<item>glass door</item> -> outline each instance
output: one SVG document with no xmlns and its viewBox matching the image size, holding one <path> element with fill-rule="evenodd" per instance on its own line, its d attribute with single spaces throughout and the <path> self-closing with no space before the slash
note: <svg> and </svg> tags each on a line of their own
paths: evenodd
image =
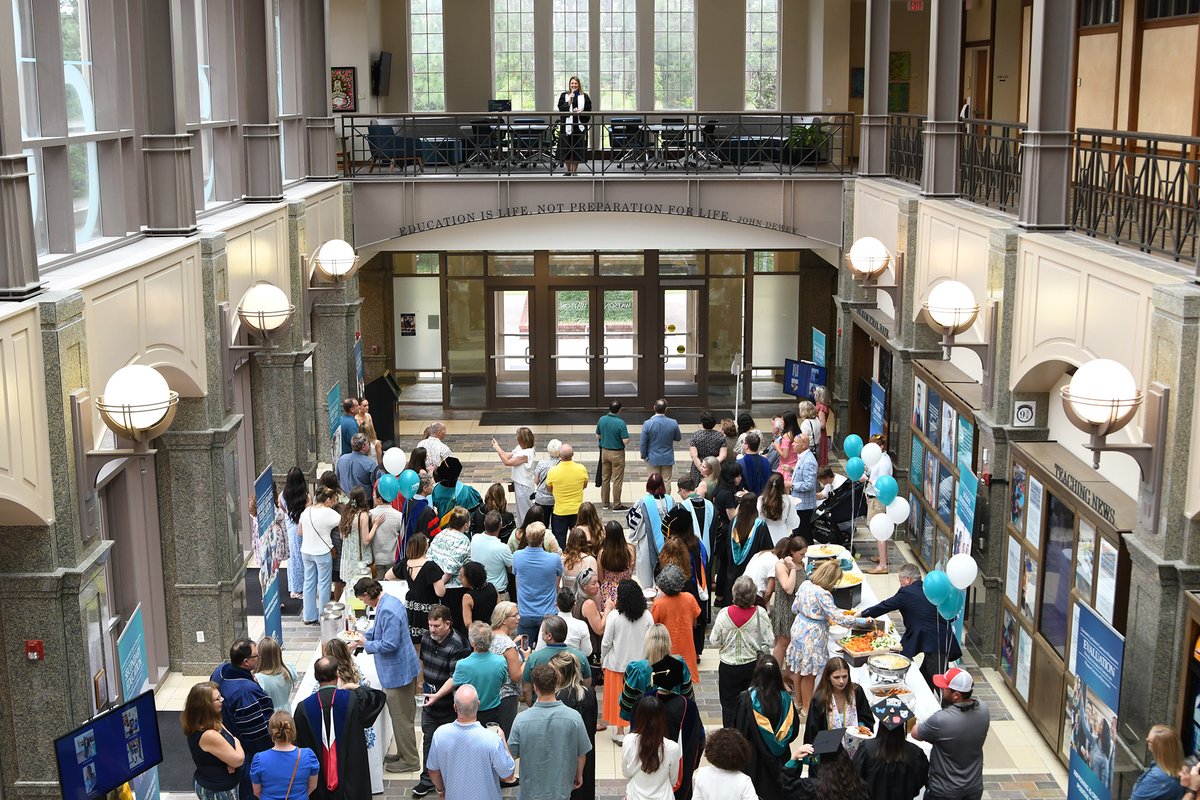
<svg viewBox="0 0 1200 800">
<path fill-rule="evenodd" d="M 592 320 L 595 291 L 585 288 L 551 289 L 553 322 L 551 359 L 552 363 L 551 396 L 553 406 L 595 406 L 595 384 L 594 366 L 597 350 L 594 346 Z"/>
<path fill-rule="evenodd" d="M 643 359 L 639 327 L 641 319 L 639 312 L 640 293 L 638 289 L 602 289 L 600 338 L 593 348 L 599 355 L 600 385 L 603 390 L 598 405 L 606 405 L 613 400 L 620 400 L 629 406 L 639 401 Z"/>
<path fill-rule="evenodd" d="M 703 331 L 704 311 L 703 286 L 676 286 L 664 285 L 662 293 L 662 336 L 661 357 L 663 364 L 663 397 L 701 401 L 706 397 L 706 375 Z"/>
<path fill-rule="evenodd" d="M 489 289 L 489 317 L 488 321 L 489 363 L 487 389 L 489 406 L 531 407 L 533 403 L 532 385 L 532 373 L 534 361 L 531 338 L 533 327 L 533 291 L 528 288 Z"/>
</svg>

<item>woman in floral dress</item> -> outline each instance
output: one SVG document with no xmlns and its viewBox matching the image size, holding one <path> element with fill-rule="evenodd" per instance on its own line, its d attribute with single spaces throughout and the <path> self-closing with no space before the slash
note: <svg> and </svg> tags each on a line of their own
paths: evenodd
<svg viewBox="0 0 1200 800">
<path fill-rule="evenodd" d="M 797 613 L 791 629 L 791 641 L 786 654 L 787 668 L 793 673 L 794 695 L 801 709 L 807 709 L 811 703 L 816 676 L 820 674 L 828 659 L 828 626 L 832 624 L 869 625 L 870 619 L 846 616 L 834 603 L 831 592 L 842 579 L 842 569 L 836 560 L 829 560 L 817 568 L 810 580 L 799 587 L 791 610 Z"/>
<path fill-rule="evenodd" d="M 357 485 L 350 492 L 348 501 L 342 512 L 341 518 L 342 548 L 340 559 L 340 574 L 345 582 L 352 583 L 359 577 L 369 576 L 373 557 L 370 545 L 373 533 L 365 489 Z"/>
</svg>

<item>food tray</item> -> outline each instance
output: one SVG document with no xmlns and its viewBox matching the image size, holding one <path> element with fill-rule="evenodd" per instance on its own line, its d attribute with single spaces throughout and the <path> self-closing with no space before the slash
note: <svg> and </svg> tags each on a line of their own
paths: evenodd
<svg viewBox="0 0 1200 800">
<path fill-rule="evenodd" d="M 819 544 L 810 546 L 806 552 L 806 557 L 810 560 L 821 560 L 837 558 L 847 551 L 844 546 L 833 544 Z"/>
<path fill-rule="evenodd" d="M 889 697 L 896 697 L 907 705 L 909 705 L 915 700 L 915 693 L 905 683 L 901 682 L 892 683 L 888 682 L 883 682 L 865 687 L 865 691 L 871 695 L 877 700 L 883 700 Z"/>
</svg>

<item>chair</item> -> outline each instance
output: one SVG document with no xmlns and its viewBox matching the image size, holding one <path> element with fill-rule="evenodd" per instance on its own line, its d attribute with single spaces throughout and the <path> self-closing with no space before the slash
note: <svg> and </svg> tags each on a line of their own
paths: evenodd
<svg viewBox="0 0 1200 800">
<path fill-rule="evenodd" d="M 544 165 L 552 166 L 554 162 L 547 145 L 547 133 L 551 128 L 544 118 L 527 118 L 519 117 L 513 119 L 510 128 L 510 142 L 511 150 L 509 162 L 510 168 L 514 166 L 528 168 Z"/>
<path fill-rule="evenodd" d="M 653 157 L 651 145 L 641 117 L 628 117 L 626 118 L 613 118 L 609 124 L 609 140 L 612 150 L 613 160 L 617 162 L 617 168 L 622 169 L 628 164 L 636 166 L 640 163 L 644 171 Z"/>
<path fill-rule="evenodd" d="M 371 165 L 368 172 L 373 172 L 376 166 L 387 165 L 390 173 L 400 164 L 402 170 L 406 170 L 408 164 L 415 164 L 418 171 L 423 171 L 423 160 L 418 153 L 418 141 L 410 137 L 399 136 L 391 125 L 368 125 L 367 140 L 371 155 Z"/>
<path fill-rule="evenodd" d="M 672 169 L 684 166 L 687 155 L 689 142 L 689 132 L 686 120 L 682 118 L 676 118 L 664 117 L 661 121 L 662 130 L 660 136 L 655 162 Z"/>
<path fill-rule="evenodd" d="M 466 166 L 478 166 L 486 168 L 496 167 L 503 157 L 503 140 L 494 118 L 475 118 L 470 121 L 470 125 L 463 128 L 466 135 Z"/>
<path fill-rule="evenodd" d="M 717 132 L 718 120 L 714 118 L 708 118 L 701 121 L 701 126 L 698 146 L 693 152 L 691 156 L 698 168 L 704 169 L 721 167 L 723 162 L 719 154 L 720 144 Z"/>
</svg>

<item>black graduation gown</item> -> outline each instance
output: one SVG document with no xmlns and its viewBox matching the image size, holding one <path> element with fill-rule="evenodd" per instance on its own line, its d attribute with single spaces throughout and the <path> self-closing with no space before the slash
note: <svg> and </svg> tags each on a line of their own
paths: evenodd
<svg viewBox="0 0 1200 800">
<path fill-rule="evenodd" d="M 752 529 L 751 536 L 753 537 L 744 553 L 744 560 L 739 563 L 735 559 L 733 551 L 733 526 L 731 522 L 725 543 L 723 584 L 731 595 L 734 582 L 743 575 L 750 560 L 755 554 L 764 550 L 771 550 L 773 546 L 769 530 L 765 524 L 756 525 Z"/>
<path fill-rule="evenodd" d="M 589 740 L 593 747 L 586 756 L 582 786 L 572 791 L 571 800 L 594 800 L 596 796 L 595 773 L 595 751 L 596 726 L 598 718 L 598 705 L 595 693 L 591 687 L 587 687 L 583 697 L 576 697 L 573 691 L 561 688 L 556 694 L 556 698 L 568 707 L 573 709 L 579 713 L 588 732 Z"/>
<path fill-rule="evenodd" d="M 864 741 L 854 756 L 854 766 L 867 787 L 870 797 L 876 800 L 913 800 L 926 784 L 928 775 L 928 758 L 922 749 L 914 743 L 905 741 L 904 758 L 898 762 L 884 762 L 877 757 L 878 743 L 875 739 Z"/>
<path fill-rule="evenodd" d="M 755 718 L 749 689 L 739 695 L 735 718 L 735 727 L 751 743 L 751 757 L 743 771 L 751 778 L 758 796 L 763 800 L 782 800 L 781 773 L 782 767 L 790 758 L 790 744 L 799 735 L 800 727 L 798 720 L 792 728 L 791 735 L 788 741 L 789 747 L 779 756 L 774 755 L 763 740 Z"/>
<path fill-rule="evenodd" d="M 814 743 L 818 732 L 830 729 L 827 704 L 814 695 L 810 704 L 803 740 L 806 745 Z M 876 725 L 870 702 L 861 686 L 855 685 L 855 704 L 859 724 L 874 729 Z M 818 764 L 812 764 L 809 769 L 809 777 L 815 778 L 819 770 Z"/>
<path fill-rule="evenodd" d="M 660 691 L 657 696 L 664 706 L 666 717 L 666 737 L 681 745 L 683 752 L 680 788 L 674 791 L 674 800 L 691 800 L 693 792 L 693 775 L 698 766 L 704 746 L 705 732 L 696 703 L 688 697 L 676 694 L 668 694 Z M 631 730 L 636 729 L 636 705 L 631 724 Z"/>
<path fill-rule="evenodd" d="M 372 797 L 365 730 L 373 725 L 376 719 L 386 706 L 386 695 L 381 691 L 361 686 L 353 690 L 324 688 L 303 701 L 295 717 L 297 735 L 296 744 L 313 750 L 321 764 L 318 786 L 310 796 L 311 800 L 368 800 Z M 321 701 L 328 703 L 333 695 L 333 721 L 336 731 L 336 745 L 338 785 L 332 792 L 327 788 L 326 763 L 323 752 Z"/>
</svg>

